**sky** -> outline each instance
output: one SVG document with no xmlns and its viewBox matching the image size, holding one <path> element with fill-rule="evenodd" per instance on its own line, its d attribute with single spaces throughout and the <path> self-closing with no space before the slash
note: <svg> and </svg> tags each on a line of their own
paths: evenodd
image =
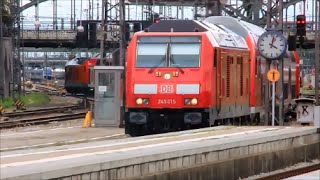
<svg viewBox="0 0 320 180">
<path fill-rule="evenodd" d="M 53 0 L 48 1 L 40 4 L 39 7 L 39 16 L 47 17 L 49 18 L 40 18 L 40 23 L 41 21 L 42 28 L 48 28 L 52 27 L 53 7 Z M 66 22 L 70 21 L 71 13 L 71 0 L 57 0 L 58 8 L 58 18 L 63 18 Z M 89 0 L 82 0 L 82 9 L 81 6 L 81 0 L 76 0 L 76 19 L 80 20 L 81 15 L 83 20 L 87 18 L 87 11 Z M 35 20 L 35 9 L 36 8 L 32 7 L 22 12 L 25 17 L 26 21 L 25 26 L 26 29 L 33 28 L 33 23 Z M 130 20 L 137 19 L 141 19 L 142 13 L 143 11 L 141 7 L 130 6 Z M 94 19 L 98 18 L 97 17 L 97 11 L 99 11 L 99 16 L 101 19 L 101 4 L 102 0 L 94 0 Z M 312 11 L 312 4 L 314 0 L 306 0 L 307 5 L 306 6 L 306 15 L 311 21 Z M 193 19 L 193 7 L 189 7 L 184 9 L 184 18 Z M 288 8 L 288 21 L 292 21 L 294 16 L 293 9 L 295 8 L 292 6 Z M 296 5 L 296 14 L 303 13 L 303 4 L 301 1 L 300 5 Z M 173 16 L 174 18 L 177 11 L 176 7 L 173 7 L 172 11 Z M 228 4 L 236 4 L 235 0 L 228 0 Z M 22 5 L 30 2 L 30 0 L 22 0 Z M 156 6 L 153 11 L 157 12 L 160 10 Z M 97 8 L 97 3 L 99 3 L 99 8 Z M 181 11 L 179 11 L 180 15 L 181 17 Z M 81 13 L 81 8 L 82 10 L 82 16 Z M 241 0 L 236 1 L 241 2 Z M 284 16 L 285 18 L 285 11 Z M 116 0 L 111 0 L 114 1 Z"/>
</svg>

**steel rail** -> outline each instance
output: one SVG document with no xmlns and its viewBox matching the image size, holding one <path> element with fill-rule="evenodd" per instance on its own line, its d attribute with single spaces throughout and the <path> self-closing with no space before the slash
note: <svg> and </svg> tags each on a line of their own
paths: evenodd
<svg viewBox="0 0 320 180">
<path fill-rule="evenodd" d="M 275 174 L 271 174 L 260 178 L 256 178 L 259 180 L 278 180 L 295 176 L 307 173 L 318 170 L 320 169 L 320 163 L 319 163 L 308 166 L 299 168 L 290 170 L 284 172 L 280 172 Z"/>
<path fill-rule="evenodd" d="M 48 122 L 57 121 L 63 121 L 76 119 L 80 118 L 84 118 L 84 117 L 86 114 L 86 112 L 78 112 L 71 114 L 59 115 L 55 115 L 44 117 L 38 117 L 22 119 L 18 120 L 8 121 L 4 121 L 0 122 L 0 129 L 6 128 L 10 128 L 20 126 L 24 126 L 32 124 L 32 125 L 50 123 Z"/>
<path fill-rule="evenodd" d="M 32 110 L 28 110 L 20 112 L 16 112 L 4 113 L 2 116 L 11 118 L 21 116 L 35 115 L 39 115 L 43 114 L 56 112 L 61 111 L 65 111 L 67 109 L 75 110 L 77 109 L 81 109 L 84 107 L 77 105 L 72 105 L 68 106 L 64 106 L 54 107 L 44 108 Z"/>
</svg>

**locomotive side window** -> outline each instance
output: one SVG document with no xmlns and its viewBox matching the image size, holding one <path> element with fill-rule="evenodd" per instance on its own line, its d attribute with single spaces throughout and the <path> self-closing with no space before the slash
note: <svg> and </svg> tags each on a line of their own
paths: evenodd
<svg viewBox="0 0 320 180">
<path fill-rule="evenodd" d="M 213 64 L 215 68 L 217 65 L 217 50 L 215 47 L 214 52 L 214 57 Z"/>
<path fill-rule="evenodd" d="M 172 43 L 171 46 L 170 66 L 171 67 L 199 67 L 200 65 L 199 61 L 200 49 L 200 45 L 199 43 L 189 44 L 178 44 Z"/>
<path fill-rule="evenodd" d="M 139 43 L 137 46 L 137 52 L 136 67 L 166 67 L 166 60 L 168 44 L 145 44 Z"/>
<path fill-rule="evenodd" d="M 256 77 L 258 73 L 258 67 L 259 69 L 258 64 L 258 58 L 256 58 L 255 61 L 255 73 Z"/>
<path fill-rule="evenodd" d="M 237 62 L 240 66 L 240 96 L 243 96 L 243 75 L 244 77 L 243 68 L 243 57 L 238 57 L 237 60 Z"/>
<path fill-rule="evenodd" d="M 227 87 L 226 90 L 227 88 L 226 93 L 226 97 L 230 97 L 230 71 L 231 57 L 227 56 L 227 64 L 226 69 L 227 67 L 226 71 L 227 69 L 227 80 L 226 85 Z"/>
<path fill-rule="evenodd" d="M 288 93 L 289 85 L 288 83 L 284 83 L 283 90 L 284 97 L 282 98 L 287 99 L 288 99 L 289 91 Z"/>
</svg>

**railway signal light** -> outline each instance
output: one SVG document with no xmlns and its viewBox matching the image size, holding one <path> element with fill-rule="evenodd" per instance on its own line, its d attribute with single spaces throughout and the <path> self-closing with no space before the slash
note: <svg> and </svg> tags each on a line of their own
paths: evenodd
<svg viewBox="0 0 320 180">
<path fill-rule="evenodd" d="M 297 15 L 296 18 L 296 22 L 297 36 L 305 36 L 306 34 L 306 16 L 304 15 Z"/>
</svg>

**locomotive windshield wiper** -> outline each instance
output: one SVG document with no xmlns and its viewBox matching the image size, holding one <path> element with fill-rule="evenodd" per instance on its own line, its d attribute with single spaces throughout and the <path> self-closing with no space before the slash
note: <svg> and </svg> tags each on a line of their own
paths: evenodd
<svg viewBox="0 0 320 180">
<path fill-rule="evenodd" d="M 151 70 L 148 71 L 148 73 L 152 73 L 153 72 L 155 68 L 159 67 L 162 63 L 166 61 L 166 56 L 164 56 L 160 63 L 157 65 L 155 65 L 149 69 Z"/>
<path fill-rule="evenodd" d="M 184 74 L 184 70 L 177 64 L 175 62 L 173 58 L 172 59 L 172 55 L 170 55 L 170 62 L 171 60 L 172 64 L 176 65 L 174 66 L 177 67 L 182 74 Z"/>
<path fill-rule="evenodd" d="M 152 67 L 150 69 L 148 72 L 148 73 L 152 73 L 155 68 L 160 66 L 161 64 L 167 60 L 167 55 L 169 55 L 169 44 L 167 44 L 166 50 L 166 54 L 163 58 L 162 60 L 161 58 L 161 62 L 159 64 Z"/>
</svg>

